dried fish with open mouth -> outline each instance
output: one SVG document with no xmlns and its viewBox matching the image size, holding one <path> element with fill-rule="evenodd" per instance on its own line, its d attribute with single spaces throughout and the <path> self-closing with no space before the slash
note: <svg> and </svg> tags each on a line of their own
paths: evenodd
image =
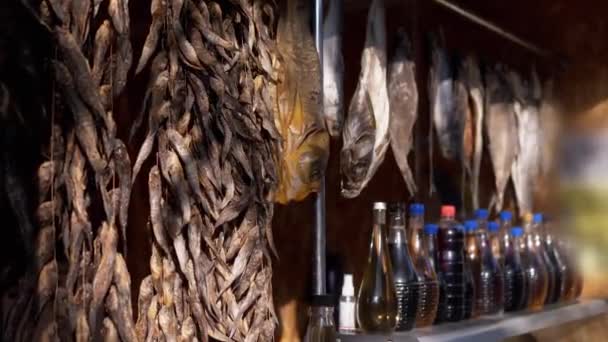
<svg viewBox="0 0 608 342">
<path fill-rule="evenodd" d="M 533 212 L 533 196 L 535 188 L 535 183 L 540 172 L 540 124 L 539 109 L 541 98 L 541 89 L 540 82 L 534 70 L 530 80 L 524 80 L 519 74 L 514 71 L 509 71 L 507 75 L 507 79 L 514 93 L 514 109 L 517 120 L 517 138 L 519 151 L 512 166 L 512 176 L 519 212 L 522 215 Z"/>
<path fill-rule="evenodd" d="M 385 11 L 383 0 L 374 0 L 368 12 L 366 41 L 361 60 L 361 72 L 355 93 L 351 101 L 343 130 L 343 145 L 340 159 L 342 180 L 341 181 L 341 192 L 344 197 L 351 198 L 358 196 L 371 179 L 382 162 L 389 144 L 389 129 L 390 113 L 387 86 L 387 77 Z"/>
<path fill-rule="evenodd" d="M 511 171 L 516 157 L 519 152 L 516 115 L 513 107 L 514 99 L 513 93 L 506 82 L 504 67 L 498 66 L 486 70 L 485 79 L 486 88 L 485 103 L 486 112 L 485 115 L 485 131 L 488 138 L 488 148 L 490 155 L 494 172 L 496 192 L 493 198 L 493 205 L 497 212 L 502 210 L 504 201 L 504 194 L 506 187 L 511 175 Z"/>
<path fill-rule="evenodd" d="M 389 72 L 388 91 L 390 103 L 390 141 L 393 154 L 411 196 L 415 195 L 417 191 L 415 180 L 411 169 L 408 162 L 408 155 L 412 147 L 412 131 L 417 118 L 418 104 L 418 92 L 415 75 L 415 65 L 411 48 L 411 43 L 404 30 L 400 28 L 397 33 L 397 48 L 389 67 Z"/>
<path fill-rule="evenodd" d="M 343 89 L 344 63 L 342 53 L 342 34 L 343 0 L 329 0 L 329 8 L 328 13 L 324 21 L 323 33 L 323 107 L 326 127 L 331 137 L 339 137 L 341 132 L 344 118 L 344 98 Z"/>
<path fill-rule="evenodd" d="M 320 183 L 325 171 L 329 153 L 329 137 L 323 125 L 319 93 L 321 89 L 320 69 L 319 60 L 308 24 L 311 10 L 309 5 L 302 0 L 289 0 L 279 23 L 277 41 L 282 59 L 279 66 L 279 82 L 276 87 L 277 108 L 275 115 L 275 123 L 283 139 L 281 152 L 280 183 L 274 199 L 279 203 L 302 200 L 312 192 L 318 191 Z"/>
</svg>

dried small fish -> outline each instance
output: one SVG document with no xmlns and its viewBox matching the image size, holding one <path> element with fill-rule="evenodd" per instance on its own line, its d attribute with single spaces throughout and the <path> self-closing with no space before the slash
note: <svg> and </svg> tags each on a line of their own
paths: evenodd
<svg viewBox="0 0 608 342">
<path fill-rule="evenodd" d="M 324 103 L 323 107 L 326 126 L 329 133 L 332 137 L 336 137 L 340 136 L 343 119 L 343 106 L 344 100 L 343 89 L 344 63 L 342 53 L 342 19 L 343 13 L 342 4 L 342 0 L 329 0 L 329 6 L 328 13 L 324 21 L 323 32 L 323 99 Z"/>
<path fill-rule="evenodd" d="M 149 173 L 149 188 L 150 210 L 150 219 L 152 226 L 155 239 L 162 249 L 167 255 L 171 254 L 165 230 L 163 224 L 161 209 L 161 182 L 159 170 L 157 166 L 153 166 Z"/>
<path fill-rule="evenodd" d="M 158 315 L 159 323 L 164 335 L 166 342 L 177 342 L 177 330 L 178 330 L 175 317 L 175 313 L 172 308 L 167 306 L 163 306 L 160 310 Z"/>
<path fill-rule="evenodd" d="M 486 112 L 485 127 L 489 150 L 495 177 L 496 194 L 494 200 L 494 207 L 498 211 L 502 210 L 504 199 L 504 192 L 509 179 L 510 179 L 512 167 L 519 150 L 516 115 L 513 106 L 513 93 L 506 83 L 504 76 L 504 72 L 502 68 L 498 67 L 493 70 L 487 70 L 485 75 L 486 91 L 485 104 Z"/>
<path fill-rule="evenodd" d="M 125 304 L 120 302 L 118 292 L 115 286 L 111 286 L 105 299 L 105 307 L 113 322 L 116 322 L 116 326 L 121 340 L 127 342 L 136 342 L 137 340 L 132 322 L 132 317 L 128 317 L 128 312 L 124 308 Z"/>
<path fill-rule="evenodd" d="M 148 61 L 156 49 L 158 43 L 159 35 L 161 32 L 163 21 L 162 12 L 154 12 L 153 14 L 149 32 L 146 38 L 140 58 L 136 69 L 135 74 L 139 74 L 143 69 L 147 65 Z M 154 75 L 154 73 L 151 74 Z"/>
<path fill-rule="evenodd" d="M 93 279 L 93 295 L 88 320 L 91 331 L 96 332 L 103 318 L 100 314 L 102 310 L 103 301 L 107 294 L 111 284 L 116 254 L 116 247 L 118 239 L 118 235 L 115 229 L 110 225 L 104 222 L 99 235 L 99 239 L 102 246 L 101 257 L 101 261 Z"/>
<path fill-rule="evenodd" d="M 417 117 L 418 105 L 418 93 L 415 76 L 415 66 L 411 49 L 411 44 L 405 32 L 401 28 L 397 34 L 398 39 L 396 52 L 389 67 L 389 75 L 388 92 L 389 96 L 391 113 L 390 118 L 390 142 L 394 157 L 401 171 L 402 176 L 407 186 L 410 195 L 415 195 L 417 190 L 413 174 L 408 162 L 408 155 L 412 147 L 412 131 Z"/>
<path fill-rule="evenodd" d="M 464 65 L 464 70 L 463 70 L 467 88 L 469 101 L 474 123 L 474 135 L 473 139 L 474 143 L 471 177 L 471 188 L 473 209 L 480 208 L 479 199 L 479 183 L 483 146 L 483 137 L 484 105 L 484 91 L 479 64 L 475 57 L 471 55 L 466 58 Z"/>
<path fill-rule="evenodd" d="M 127 149 L 123 142 L 117 139 L 114 143 L 114 148 L 113 155 L 120 188 L 119 211 L 119 220 L 121 229 L 123 245 L 123 251 L 126 256 L 127 250 L 127 238 L 126 229 L 127 225 L 129 204 L 131 195 L 131 172 L 130 165 L 131 165 Z"/>
<path fill-rule="evenodd" d="M 151 274 L 143 279 L 140 285 L 139 291 L 138 306 L 138 319 L 136 323 L 135 330 L 137 337 L 137 341 L 144 341 L 147 334 L 148 323 L 146 319 L 148 311 L 153 303 L 154 289 Z"/>
<path fill-rule="evenodd" d="M 112 34 L 112 30 L 110 22 L 106 19 L 100 26 L 97 31 L 95 37 L 94 53 L 93 62 L 92 73 L 95 85 L 99 85 L 100 82 L 103 76 L 105 60 L 107 52 L 111 44 Z"/>
<path fill-rule="evenodd" d="M 371 179 L 382 162 L 389 144 L 389 129 L 390 113 L 387 83 L 386 41 L 384 4 L 383 0 L 374 0 L 368 12 L 366 41 L 361 60 L 361 71 L 356 89 L 351 102 L 343 131 L 343 145 L 341 153 L 341 192 L 344 197 L 351 198 L 357 197 Z"/>
<path fill-rule="evenodd" d="M 116 327 L 112 321 L 112 320 L 106 317 L 103 321 L 103 325 L 101 334 L 102 334 L 104 342 L 112 342 L 119 341 L 120 339 Z"/>
<path fill-rule="evenodd" d="M 154 139 L 159 127 L 160 123 L 170 116 L 170 102 L 166 101 L 160 106 L 157 111 L 151 113 L 149 126 L 149 130 L 145 139 L 138 153 L 135 163 L 133 167 L 132 178 L 132 182 L 134 182 L 143 164 L 147 159 L 152 151 L 154 143 Z"/>
<path fill-rule="evenodd" d="M 159 153 L 162 175 L 169 184 L 171 186 L 172 192 L 177 198 L 182 215 L 182 224 L 189 224 L 191 217 L 191 205 L 188 188 L 184 175 L 183 169 L 176 153 L 170 150 Z"/>
</svg>

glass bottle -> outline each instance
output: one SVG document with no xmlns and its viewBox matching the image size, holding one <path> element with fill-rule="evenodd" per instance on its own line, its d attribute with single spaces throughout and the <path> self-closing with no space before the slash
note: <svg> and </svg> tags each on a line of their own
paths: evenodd
<svg viewBox="0 0 608 342">
<path fill-rule="evenodd" d="M 474 318 L 479 316 L 479 311 L 477 305 L 479 295 L 477 282 L 479 275 L 480 268 L 479 257 L 479 250 L 477 247 L 477 239 L 476 235 L 477 225 L 476 221 L 472 220 L 467 220 L 463 228 L 465 235 L 465 242 L 464 246 L 465 250 L 464 269 L 465 286 L 464 307 L 464 319 Z"/>
<path fill-rule="evenodd" d="M 567 278 L 569 270 L 568 266 L 565 261 L 564 256 L 560 254 L 557 242 L 553 234 L 551 222 L 545 218 L 545 222 L 543 228 L 545 238 L 544 239 L 545 248 L 548 252 L 550 258 L 556 272 L 556 290 L 550 302 L 555 303 L 559 302 L 563 297 L 566 291 Z"/>
<path fill-rule="evenodd" d="M 440 303 L 438 316 L 440 316 L 440 321 L 456 322 L 463 319 L 464 309 L 465 282 L 464 275 L 464 235 L 463 230 L 458 228 L 458 223 L 455 219 L 456 212 L 454 206 L 443 206 L 441 209 L 441 219 L 439 223 L 439 231 L 437 236 L 438 248 L 438 267 L 441 281 L 440 292 Z"/>
<path fill-rule="evenodd" d="M 390 254 L 397 301 L 397 318 L 396 331 L 407 331 L 412 329 L 415 323 L 418 300 L 418 275 L 416 271 L 409 252 L 409 245 L 407 239 L 405 215 L 405 204 L 400 202 L 391 204 L 389 210 L 389 230 L 388 249 Z"/>
<path fill-rule="evenodd" d="M 542 257 L 541 253 L 536 247 L 534 236 L 532 229 L 532 219 L 531 215 L 526 215 L 524 218 L 524 228 L 526 244 L 526 248 L 523 252 L 526 266 L 526 279 L 529 287 L 528 288 L 528 309 L 535 311 L 542 309 L 547 295 L 548 287 L 548 276 Z"/>
<path fill-rule="evenodd" d="M 527 307 L 528 292 L 525 271 L 525 267 L 520 256 L 520 249 L 526 244 L 523 240 L 523 229 L 520 227 L 512 227 L 510 236 L 507 237 L 505 245 L 506 249 L 505 255 L 503 272 L 504 276 L 504 310 L 508 312 L 521 310 Z"/>
<path fill-rule="evenodd" d="M 330 306 L 312 306 L 309 311 L 309 320 L 304 341 L 307 342 L 336 342 L 337 340 L 336 331 L 333 316 L 334 308 Z"/>
<path fill-rule="evenodd" d="M 390 259 L 387 248 L 387 244 L 385 232 L 386 220 L 386 203 L 382 202 L 375 202 L 373 208 L 373 227 L 368 260 L 358 294 L 357 301 L 357 320 L 360 328 L 366 332 L 374 332 L 389 333 L 394 331 L 396 325 L 397 305 L 395 287 Z"/>
<path fill-rule="evenodd" d="M 550 304 L 556 293 L 559 289 L 557 272 L 545 247 L 543 231 L 543 214 L 537 213 L 533 215 L 532 231 L 533 231 L 535 247 L 542 258 L 545 268 L 547 272 L 548 282 L 547 296 L 546 296 L 544 304 Z"/>
<path fill-rule="evenodd" d="M 439 297 L 439 287 L 436 273 L 433 266 L 432 259 L 429 254 L 427 246 L 423 240 L 424 210 L 424 205 L 415 203 L 410 206 L 410 215 L 408 223 L 410 250 L 417 273 L 418 277 L 418 302 L 415 326 L 420 327 L 428 326 L 432 324 L 436 316 Z"/>
</svg>

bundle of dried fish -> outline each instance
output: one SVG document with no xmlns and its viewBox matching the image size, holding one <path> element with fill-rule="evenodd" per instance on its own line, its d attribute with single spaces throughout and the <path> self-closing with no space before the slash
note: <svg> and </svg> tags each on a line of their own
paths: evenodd
<svg viewBox="0 0 608 342">
<path fill-rule="evenodd" d="M 509 71 L 507 78 L 515 96 L 514 109 L 517 120 L 517 139 L 519 148 L 519 152 L 512 167 L 512 178 L 519 211 L 521 215 L 532 212 L 533 208 L 533 196 L 536 182 L 540 173 L 540 124 L 539 109 L 541 98 L 541 84 L 534 70 L 530 80 L 523 80 L 521 76 L 513 71 Z"/>
<path fill-rule="evenodd" d="M 347 198 L 357 197 L 371 179 L 383 160 L 389 144 L 389 124 L 390 116 L 387 80 L 385 10 L 383 0 L 374 0 L 369 10 L 367 24 L 366 41 L 361 61 L 361 72 L 357 86 L 349 107 L 349 113 L 343 129 L 343 145 L 340 158 L 342 179 L 341 181 L 342 195 Z"/>
<path fill-rule="evenodd" d="M 176 340 L 267 341 L 272 338 L 276 321 L 272 305 L 270 257 L 268 243 L 273 248 L 270 229 L 272 214 L 271 196 L 277 181 L 276 161 L 279 137 L 273 122 L 272 76 L 274 11 L 272 4 L 262 1 L 231 3 L 186 0 L 163 3 L 151 2 L 152 23 L 136 71 L 149 69 L 150 77 L 141 112 L 131 133 L 133 137 L 147 115 L 147 132 L 133 167 L 132 178 L 134 182 L 156 146 L 156 163 L 147 174 L 150 208 L 150 222 L 153 239 L 150 266 L 151 273 L 140 285 L 137 320 L 134 330 L 138 340 Z"/>
<path fill-rule="evenodd" d="M 409 39 L 401 28 L 397 34 L 397 49 L 389 67 L 389 76 L 388 91 L 390 103 L 390 141 L 393 154 L 402 174 L 410 195 L 414 196 L 417 190 L 415 180 L 408 162 L 408 155 L 412 146 L 412 130 L 417 117 L 418 105 L 418 93 L 415 76 L 415 65 Z"/>
<path fill-rule="evenodd" d="M 126 228 L 131 185 L 130 162 L 124 143 L 116 138 L 116 129 L 112 112 L 114 100 L 123 91 L 131 61 L 128 0 L 109 0 L 106 10 L 100 11 L 100 2 L 78 1 L 62 3 L 55 1 L 41 1 L 38 11 L 27 9 L 50 34 L 41 36 L 50 38 L 56 52 L 47 69 L 53 84 L 49 87 L 58 93 L 50 93 L 51 135 L 45 146 L 51 151 L 43 154 L 49 157 L 38 169 L 37 250 L 34 259 L 36 277 L 34 291 L 23 290 L 29 302 L 37 306 L 24 316 L 33 325 L 31 331 L 24 325 L 17 325 L 17 334 L 8 340 L 77 340 L 98 339 L 113 328 L 124 341 L 134 341 L 133 315 L 131 311 L 130 278 L 124 259 L 117 246 L 121 239 L 126 254 Z M 93 223 L 92 216 L 99 218 Z"/>
<path fill-rule="evenodd" d="M 499 66 L 486 70 L 485 79 L 486 88 L 485 101 L 485 129 L 488 140 L 488 148 L 492 162 L 495 180 L 496 192 L 493 198 L 493 204 L 497 212 L 503 207 L 505 189 L 510 178 L 513 165 L 516 157 L 519 152 L 519 147 L 517 131 L 517 120 L 514 108 L 514 96 L 512 91 L 507 83 L 504 67 Z"/>
<path fill-rule="evenodd" d="M 342 0 L 329 0 L 329 6 L 328 13 L 324 21 L 323 32 L 323 107 L 326 127 L 331 137 L 339 137 L 342 129 L 343 121 L 343 105 L 344 101 L 343 94 L 344 63 L 342 53 L 342 20 L 343 14 L 342 5 Z"/>
<path fill-rule="evenodd" d="M 280 183 L 274 199 L 279 203 L 302 200 L 312 192 L 318 191 L 321 180 L 324 175 L 329 154 L 329 138 L 323 122 L 320 94 L 321 86 L 320 66 L 309 24 L 311 9 L 310 2 L 302 0 L 288 0 L 285 5 L 278 26 L 277 41 L 280 58 L 277 62 L 278 83 L 276 89 L 275 123 L 282 138 L 280 165 Z"/>
</svg>

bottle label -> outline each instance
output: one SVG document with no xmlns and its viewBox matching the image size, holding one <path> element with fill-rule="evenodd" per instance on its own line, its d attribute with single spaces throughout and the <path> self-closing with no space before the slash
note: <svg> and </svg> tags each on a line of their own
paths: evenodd
<svg viewBox="0 0 608 342">
<path fill-rule="evenodd" d="M 339 328 L 341 331 L 350 332 L 355 331 L 355 302 L 340 302 L 339 307 Z"/>
</svg>

